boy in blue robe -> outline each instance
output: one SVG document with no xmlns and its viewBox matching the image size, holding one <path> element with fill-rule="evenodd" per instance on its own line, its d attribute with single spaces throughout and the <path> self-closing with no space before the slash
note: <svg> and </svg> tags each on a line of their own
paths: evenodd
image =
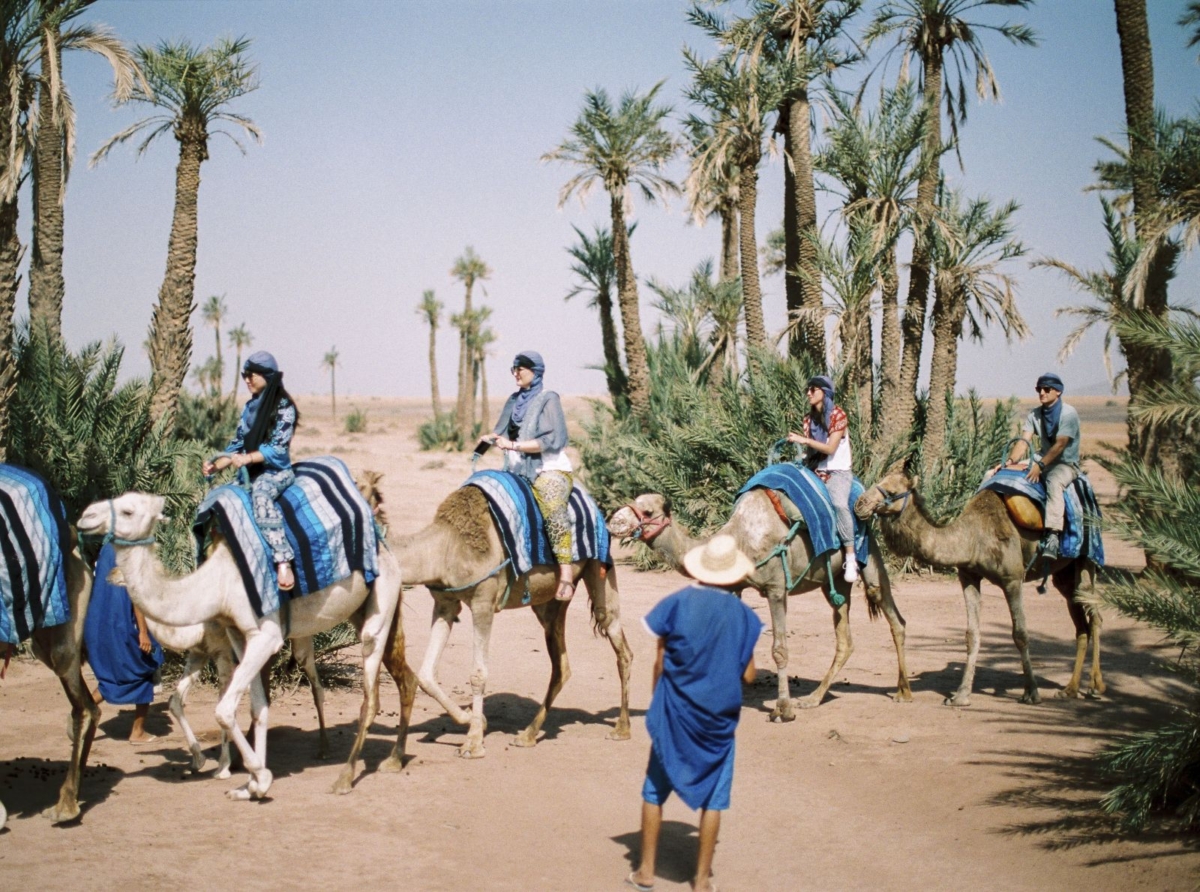
<svg viewBox="0 0 1200 892">
<path fill-rule="evenodd" d="M 700 810 L 698 857 L 693 889 L 711 890 L 711 868 L 722 812 L 729 808 L 735 748 L 734 737 L 742 703 L 742 683 L 751 684 L 756 676 L 752 651 L 764 625 L 757 616 L 729 591 L 753 571 L 753 565 L 730 536 L 721 535 L 685 555 L 684 568 L 697 582 L 661 600 L 645 619 L 646 626 L 658 639 L 653 698 L 645 722 L 653 743 L 643 789 L 641 864 L 627 877 L 626 884 L 642 892 L 652 890 L 663 803 L 673 791 L 691 808 Z"/>
</svg>

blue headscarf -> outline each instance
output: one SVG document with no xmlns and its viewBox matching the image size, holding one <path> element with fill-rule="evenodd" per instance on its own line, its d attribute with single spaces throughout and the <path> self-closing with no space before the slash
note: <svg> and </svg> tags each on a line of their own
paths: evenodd
<svg viewBox="0 0 1200 892">
<path fill-rule="evenodd" d="M 543 375 L 545 368 L 544 362 L 540 354 L 535 351 L 523 351 L 515 356 L 513 361 L 512 368 L 527 368 L 533 371 L 534 377 L 528 389 L 518 390 L 511 414 L 512 421 L 518 424 L 522 423 L 528 405 L 543 388 Z"/>
<path fill-rule="evenodd" d="M 1064 389 L 1063 381 L 1058 375 L 1052 372 L 1047 372 L 1038 378 L 1036 388 L 1051 387 L 1058 391 L 1061 397 L 1050 406 L 1041 406 L 1042 426 L 1047 442 L 1042 444 L 1042 450 L 1048 450 L 1056 440 L 1061 415 L 1062 405 L 1061 395 Z"/>
<path fill-rule="evenodd" d="M 827 443 L 832 411 L 834 407 L 834 386 L 832 381 L 829 377 L 821 375 L 810 378 L 806 386 L 810 388 L 817 387 L 825 393 L 822 410 L 819 414 L 815 409 L 810 410 L 810 418 L 809 433 L 812 439 L 821 443 Z"/>
</svg>

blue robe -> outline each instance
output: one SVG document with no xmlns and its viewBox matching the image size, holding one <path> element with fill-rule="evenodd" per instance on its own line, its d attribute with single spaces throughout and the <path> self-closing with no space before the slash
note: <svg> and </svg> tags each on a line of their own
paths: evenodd
<svg viewBox="0 0 1200 892">
<path fill-rule="evenodd" d="M 731 754 L 742 702 L 742 677 L 763 627 L 761 620 L 735 596 L 724 590 L 694 584 L 662 600 L 646 617 L 645 623 L 654 634 L 665 639 L 663 668 L 646 717 L 646 725 L 663 768 L 680 798 L 692 809 L 702 808 L 719 781 L 721 768 Z"/>
<path fill-rule="evenodd" d="M 151 636 L 152 648 L 150 654 L 142 653 L 138 643 L 138 630 L 132 603 L 125 587 L 114 585 L 107 580 L 108 575 L 115 566 L 115 551 L 110 543 L 101 549 L 95 570 L 95 579 L 85 622 L 84 637 L 89 662 L 97 679 L 103 700 L 111 704 L 150 704 L 153 700 L 154 674 L 163 661 L 161 646 Z"/>
</svg>

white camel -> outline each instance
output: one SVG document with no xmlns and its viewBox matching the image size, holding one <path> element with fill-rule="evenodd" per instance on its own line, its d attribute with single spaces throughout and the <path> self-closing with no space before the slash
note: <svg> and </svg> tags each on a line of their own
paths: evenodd
<svg viewBox="0 0 1200 892">
<path fill-rule="evenodd" d="M 77 525 L 87 535 L 111 535 L 119 567 L 132 601 L 149 617 L 167 625 L 186 626 L 214 621 L 237 630 L 246 644 L 242 657 L 216 707 L 216 720 L 237 746 L 251 779 L 226 795 L 238 800 L 265 797 L 273 780 L 265 762 L 265 735 L 269 705 L 252 682 L 285 640 L 284 623 L 292 636 L 309 637 L 347 620 L 354 622 L 362 641 L 364 698 L 358 731 L 348 759 L 332 789 L 335 793 L 349 793 L 366 733 L 378 711 L 378 682 L 380 665 L 385 665 L 400 690 L 401 704 L 398 738 L 390 756 L 379 766 L 382 771 L 400 771 L 416 685 L 415 677 L 406 664 L 403 628 L 399 618 L 401 580 L 399 564 L 390 552 L 382 548 L 379 555 L 380 576 L 369 587 L 360 573 L 288 603 L 285 620 L 277 610 L 260 617 L 255 613 L 229 546 L 219 542 L 212 554 L 194 573 L 176 578 L 168 576 L 154 553 L 153 532 L 162 515 L 163 497 L 135 492 L 87 506 Z M 263 731 L 263 745 L 251 748 L 236 720 L 237 706 L 246 690 L 251 688 L 252 718 Z"/>
</svg>

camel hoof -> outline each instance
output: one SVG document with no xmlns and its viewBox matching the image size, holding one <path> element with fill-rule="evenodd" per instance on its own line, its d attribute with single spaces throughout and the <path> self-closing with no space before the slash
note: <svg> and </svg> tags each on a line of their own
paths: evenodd
<svg viewBox="0 0 1200 892">
<path fill-rule="evenodd" d="M 1082 697 L 1078 689 L 1072 689 L 1068 688 L 1060 691 L 1056 692 L 1055 697 L 1057 699 L 1078 699 Z"/>
<path fill-rule="evenodd" d="M 403 767 L 403 755 L 391 754 L 378 766 L 377 771 L 384 773 L 398 773 L 402 771 Z"/>
<path fill-rule="evenodd" d="M 795 721 L 796 717 L 794 713 L 790 702 L 785 702 L 782 704 L 777 704 L 770 714 L 769 718 L 771 722 L 778 723 L 785 723 Z"/>
<path fill-rule="evenodd" d="M 1086 698 L 1090 700 L 1103 700 L 1106 688 L 1095 688 L 1087 690 Z"/>
<path fill-rule="evenodd" d="M 231 768 L 227 765 L 223 767 L 219 767 L 214 777 L 217 779 L 224 780 L 232 776 Z"/>
<path fill-rule="evenodd" d="M 0 802 L 0 830 L 4 830 L 3 829 L 6 823 L 7 817 L 7 813 L 5 808 L 2 802 Z"/>
<path fill-rule="evenodd" d="M 1027 693 L 1021 697 L 1019 702 L 1028 705 L 1038 705 L 1042 701 L 1040 696 L 1036 691 L 1031 693 Z"/>
<path fill-rule="evenodd" d="M 352 778 L 350 770 L 344 770 L 335 782 L 331 789 L 332 793 L 338 795 L 344 795 L 352 792 Z"/>
<path fill-rule="evenodd" d="M 226 791 L 226 797 L 233 801 L 248 801 L 252 798 L 249 789 L 249 783 L 248 783 L 234 789 Z"/>
<path fill-rule="evenodd" d="M 77 803 L 64 804 L 60 802 L 53 806 L 46 809 L 41 813 L 43 817 L 48 819 L 53 823 L 63 823 L 75 820 L 80 816 L 81 811 Z"/>
<path fill-rule="evenodd" d="M 631 733 L 630 728 L 628 726 L 616 728 L 607 735 L 607 739 L 615 741 L 623 741 L 631 739 Z"/>
<path fill-rule="evenodd" d="M 970 707 L 970 696 L 956 694 L 945 699 L 942 705 L 958 708 Z"/>
<path fill-rule="evenodd" d="M 273 782 L 273 776 L 271 772 L 264 767 L 261 771 L 256 774 L 252 774 L 251 778 L 248 782 L 247 786 L 253 798 L 257 799 L 265 797 L 269 789 Z"/>
<path fill-rule="evenodd" d="M 911 690 L 906 690 L 904 691 L 899 691 L 889 696 L 893 701 L 899 703 L 909 703 L 913 702 L 913 696 Z"/>
<path fill-rule="evenodd" d="M 486 754 L 486 750 L 482 742 L 476 741 L 469 741 L 461 746 L 457 754 L 462 758 L 467 759 L 472 759 L 483 758 Z"/>
<path fill-rule="evenodd" d="M 806 710 L 813 709 L 819 706 L 822 701 L 822 697 L 811 695 L 806 697 L 797 699 L 795 703 L 798 708 L 802 710 Z"/>
<path fill-rule="evenodd" d="M 531 748 L 535 746 L 537 742 L 536 735 L 523 732 L 514 737 L 513 742 L 515 746 L 523 748 Z"/>
</svg>

